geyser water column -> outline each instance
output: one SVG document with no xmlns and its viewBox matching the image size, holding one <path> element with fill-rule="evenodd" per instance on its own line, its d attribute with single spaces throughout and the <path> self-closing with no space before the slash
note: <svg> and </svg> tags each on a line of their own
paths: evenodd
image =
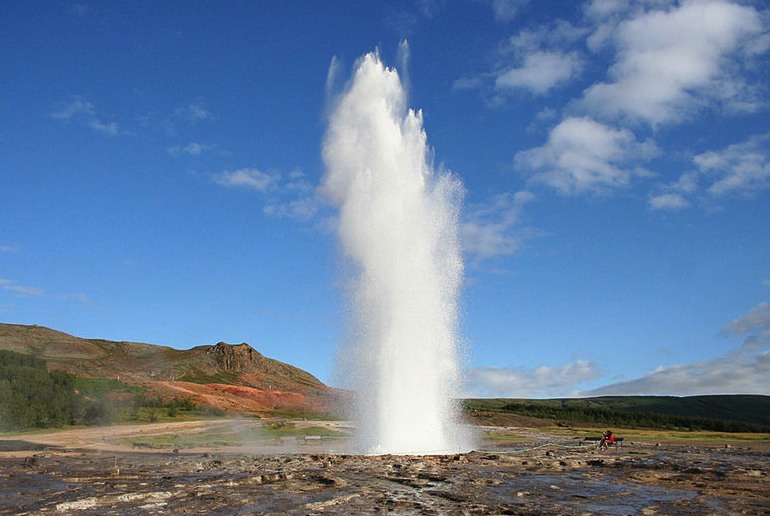
<svg viewBox="0 0 770 516">
<path fill-rule="evenodd" d="M 458 420 L 458 298 L 463 272 L 458 225 L 463 186 L 454 175 L 433 168 L 420 113 L 407 108 L 406 92 L 395 70 L 384 67 L 377 53 L 369 53 L 358 61 L 353 77 L 332 108 L 323 148 L 326 172 L 321 191 L 339 207 L 338 233 L 344 254 L 352 264 L 353 277 L 349 286 L 350 316 L 349 340 L 343 352 L 342 366 L 356 393 L 359 451 L 366 453 L 451 453 L 471 447 Z"/>
</svg>

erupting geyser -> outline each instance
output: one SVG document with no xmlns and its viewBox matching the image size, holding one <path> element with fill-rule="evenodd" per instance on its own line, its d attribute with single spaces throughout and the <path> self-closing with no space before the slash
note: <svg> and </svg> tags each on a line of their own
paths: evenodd
<svg viewBox="0 0 770 516">
<path fill-rule="evenodd" d="M 327 170 L 321 189 L 339 208 L 338 232 L 343 250 L 354 266 L 355 276 L 350 286 L 351 317 L 350 340 L 343 357 L 343 368 L 357 393 L 358 445 L 363 453 L 450 453 L 469 449 L 471 444 L 458 420 L 459 410 L 456 401 L 459 387 L 458 344 L 458 298 L 463 269 L 459 239 L 459 212 L 463 190 L 461 181 L 446 171 L 434 170 L 420 113 L 407 108 L 406 93 L 396 70 L 385 68 L 376 52 L 362 57 L 348 86 L 333 106 L 322 152 Z"/>
</svg>

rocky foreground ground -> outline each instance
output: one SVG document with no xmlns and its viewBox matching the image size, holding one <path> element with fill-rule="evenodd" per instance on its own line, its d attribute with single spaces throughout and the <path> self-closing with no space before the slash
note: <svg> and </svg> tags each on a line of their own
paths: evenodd
<svg viewBox="0 0 770 516">
<path fill-rule="evenodd" d="M 580 446 L 574 439 L 534 436 L 531 441 L 510 443 L 485 442 L 484 451 L 438 456 L 365 456 L 322 452 L 324 442 L 296 446 L 295 453 L 249 453 L 210 449 L 136 451 L 101 447 L 70 449 L 9 440 L 0 443 L 0 514 L 364 514 L 389 512 L 406 514 L 770 514 L 770 455 L 767 451 L 736 446 L 685 446 L 661 443 L 625 443 L 623 447 L 602 452 L 590 445 Z"/>
</svg>

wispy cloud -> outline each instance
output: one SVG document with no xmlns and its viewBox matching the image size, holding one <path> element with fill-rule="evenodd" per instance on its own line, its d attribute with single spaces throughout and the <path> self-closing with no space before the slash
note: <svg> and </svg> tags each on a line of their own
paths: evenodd
<svg viewBox="0 0 770 516">
<path fill-rule="evenodd" d="M 745 314 L 723 328 L 722 334 L 744 337 L 743 343 L 736 349 L 712 360 L 689 364 L 659 367 L 642 377 L 601 387 L 584 393 L 586 395 L 691 395 L 714 394 L 757 394 L 770 395 L 770 309 L 770 304 L 764 301 Z"/>
<path fill-rule="evenodd" d="M 714 359 L 695 363 L 659 367 L 639 378 L 613 383 L 594 389 L 585 389 L 581 384 L 595 381 L 601 377 L 601 368 L 589 360 L 580 360 L 557 367 L 545 366 L 531 368 L 479 367 L 466 371 L 466 395 L 471 396 L 494 397 L 542 397 L 624 395 L 673 395 L 678 396 L 716 394 L 770 394 L 770 303 L 762 302 L 724 327 L 721 332 L 724 336 L 743 338 L 742 344 Z"/>
<path fill-rule="evenodd" d="M 18 245 L 14 244 L 7 244 L 3 245 L 0 245 L 0 253 L 7 253 L 12 254 L 17 253 L 20 251 L 20 247 Z"/>
<path fill-rule="evenodd" d="M 301 171 L 296 170 L 284 175 L 277 172 L 266 173 L 254 168 L 245 168 L 240 170 L 220 172 L 212 176 L 212 181 L 221 186 L 254 191 L 262 195 L 264 200 L 263 213 L 269 216 L 281 218 L 290 218 L 307 221 L 314 218 L 320 208 L 320 202 L 314 188 Z"/>
<path fill-rule="evenodd" d="M 197 156 L 212 149 L 212 145 L 202 144 L 193 142 L 186 145 L 173 146 L 168 148 L 167 152 L 173 156 L 187 155 L 192 156 Z"/>
<path fill-rule="evenodd" d="M 731 145 L 721 150 L 709 151 L 696 155 L 692 160 L 694 168 L 682 174 L 678 180 L 670 184 L 658 186 L 658 193 L 650 197 L 650 207 L 654 209 L 680 209 L 689 206 L 695 201 L 713 200 L 729 197 L 749 197 L 763 190 L 770 188 L 770 132 L 753 136 L 743 142 Z"/>
<path fill-rule="evenodd" d="M 514 194 L 505 193 L 494 197 L 490 202 L 467 206 L 465 220 L 461 225 L 462 250 L 480 260 L 513 254 L 518 250 L 527 232 L 520 224 L 520 215 L 525 206 L 534 199 L 534 195 L 527 191 L 521 191 Z"/>
<path fill-rule="evenodd" d="M 174 115 L 178 118 L 193 124 L 202 121 L 214 119 L 213 113 L 207 109 L 207 107 L 201 102 L 194 102 L 186 106 L 181 107 L 175 110 Z"/>
<path fill-rule="evenodd" d="M 633 176 L 646 175 L 648 171 L 634 164 L 649 160 L 657 154 L 657 146 L 651 141 L 639 142 L 631 131 L 625 128 L 615 129 L 585 117 L 572 117 L 564 120 L 552 129 L 545 145 L 515 154 L 515 162 L 518 169 L 531 176 L 531 182 L 545 184 L 566 195 L 573 195 L 585 193 L 604 193 L 614 189 L 628 187 Z"/>
<path fill-rule="evenodd" d="M 276 184 L 280 177 L 275 174 L 268 174 L 254 168 L 244 168 L 233 171 L 225 171 L 213 175 L 212 180 L 218 185 L 232 188 L 247 189 L 261 192 L 265 192 Z"/>
<path fill-rule="evenodd" d="M 94 105 L 82 97 L 76 95 L 76 97 L 49 113 L 49 117 L 55 120 L 66 121 L 77 121 L 96 131 L 112 136 L 119 134 L 120 130 L 118 124 L 114 122 L 106 122 L 96 116 L 96 110 Z"/>
<path fill-rule="evenodd" d="M 732 145 L 720 151 L 710 151 L 696 156 L 693 160 L 701 175 L 707 178 L 716 178 L 708 188 L 708 192 L 716 196 L 721 196 L 731 194 L 750 194 L 760 190 L 770 188 L 770 132 L 762 135 L 755 136 L 744 142 Z"/>
<path fill-rule="evenodd" d="M 529 2 L 529 0 L 490 0 L 490 4 L 494 13 L 495 19 L 502 22 L 512 21 Z"/>
<path fill-rule="evenodd" d="M 0 289 L 22 295 L 23 296 L 36 297 L 40 297 L 45 294 L 42 288 L 19 285 L 14 280 L 4 279 L 0 278 Z"/>
<path fill-rule="evenodd" d="M 72 293 L 59 296 L 57 297 L 63 301 L 74 301 L 88 308 L 93 309 L 98 309 L 100 308 L 89 295 L 82 293 Z"/>
<path fill-rule="evenodd" d="M 770 303 L 766 302 L 762 302 L 745 314 L 724 327 L 722 331 L 727 334 L 731 334 L 737 336 L 748 336 L 748 338 L 758 337 L 765 340 L 770 341 Z"/>
<path fill-rule="evenodd" d="M 679 210 L 690 206 L 690 202 L 688 202 L 682 194 L 678 193 L 664 193 L 666 194 L 650 195 L 649 202 L 650 208 L 654 210 L 666 210 L 670 211 Z"/>
<path fill-rule="evenodd" d="M 529 368 L 480 367 L 471 369 L 466 372 L 467 386 L 467 395 L 485 397 L 543 397 L 574 396 L 580 394 L 579 384 L 594 380 L 600 376 L 600 370 L 596 364 L 587 360 L 577 360 L 576 362 L 558 367 L 541 366 L 533 369 Z"/>
</svg>

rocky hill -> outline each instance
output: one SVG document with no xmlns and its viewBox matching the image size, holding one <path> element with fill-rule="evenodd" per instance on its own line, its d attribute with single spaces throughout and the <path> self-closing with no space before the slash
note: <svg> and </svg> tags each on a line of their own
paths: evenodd
<svg viewBox="0 0 770 516">
<path fill-rule="evenodd" d="M 0 324 L 0 348 L 32 355 L 45 360 L 49 369 L 64 370 L 82 378 L 107 378 L 148 388 L 164 396 L 189 398 L 196 402 L 229 410 L 253 412 L 277 410 L 298 410 L 329 411 L 339 400 L 340 392 L 330 388 L 309 373 L 293 366 L 264 356 L 246 343 L 232 345 L 223 342 L 181 350 L 152 344 L 81 338 L 40 326 Z"/>
</svg>

